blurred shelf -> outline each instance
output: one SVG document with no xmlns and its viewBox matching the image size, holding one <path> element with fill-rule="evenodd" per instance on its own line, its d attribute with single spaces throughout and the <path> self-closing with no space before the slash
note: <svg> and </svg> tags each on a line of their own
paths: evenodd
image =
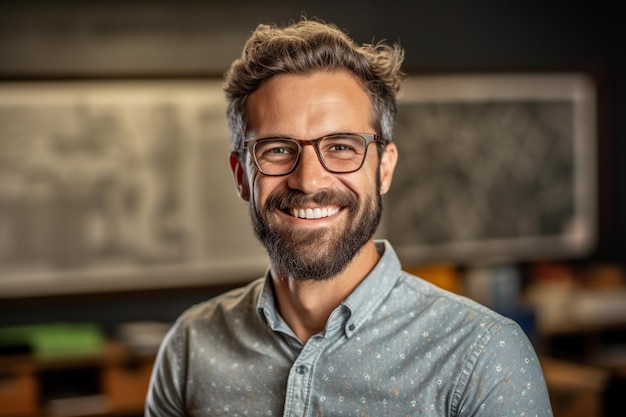
<svg viewBox="0 0 626 417">
<path fill-rule="evenodd" d="M 49 358 L 43 359 L 27 354 L 0 356 L 0 417 L 93 416 L 138 416 L 142 414 L 154 358 L 154 354 L 137 354 L 122 344 L 115 342 L 106 342 L 100 353 L 90 356 Z"/>
<path fill-rule="evenodd" d="M 590 366 L 584 366 L 552 358 L 543 357 L 541 361 L 551 400 L 554 417 L 600 417 L 604 415 L 605 411 L 604 399 L 603 397 L 609 381 L 610 373 L 603 369 Z"/>
</svg>

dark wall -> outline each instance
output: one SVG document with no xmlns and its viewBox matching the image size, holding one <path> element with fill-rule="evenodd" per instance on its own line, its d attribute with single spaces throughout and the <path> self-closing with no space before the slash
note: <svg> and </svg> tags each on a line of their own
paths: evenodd
<svg viewBox="0 0 626 417">
<path fill-rule="evenodd" d="M 0 71 L 17 75 L 36 74 L 146 74 L 221 73 L 238 54 L 247 34 L 260 22 L 285 22 L 302 14 L 320 17 L 348 30 L 357 41 L 364 42 L 381 39 L 400 42 L 407 50 L 406 69 L 425 70 L 563 68 L 581 67 L 603 69 L 615 66 L 623 53 L 623 13 L 607 1 L 585 2 L 578 0 L 565 4 L 558 2 L 477 0 L 470 2 L 455 0 L 422 0 L 408 3 L 395 0 L 331 1 L 244 0 L 191 2 L 187 1 L 140 0 L 131 2 L 116 0 L 70 0 L 44 1 L 25 0 L 20 2 L 5 2 L 0 7 Z"/>
<path fill-rule="evenodd" d="M 406 2 L 394 1 L 234 1 L 179 2 L 167 1 L 26 1 L 0 5 L 0 78 L 15 79 L 171 76 L 220 76 L 239 51 L 249 32 L 260 22 L 283 22 L 303 14 L 319 17 L 345 28 L 358 42 L 370 42 L 382 39 L 399 42 L 406 50 L 406 71 L 412 73 L 470 71 L 586 71 L 596 80 L 599 94 L 599 181 L 600 243 L 590 260 L 626 262 L 626 226 L 622 214 L 626 209 L 626 169 L 620 161 L 626 160 L 626 116 L 625 13 L 618 11 L 617 2 L 557 2 L 484 0 L 470 1 L 434 0 Z M 165 315 L 174 316 L 182 306 L 196 298 L 182 293 L 177 295 L 181 307 Z M 111 306 L 108 301 L 89 317 L 99 318 Z M 127 307 L 127 318 L 144 317 Z M 127 306 L 137 301 L 126 297 L 120 302 Z"/>
</svg>

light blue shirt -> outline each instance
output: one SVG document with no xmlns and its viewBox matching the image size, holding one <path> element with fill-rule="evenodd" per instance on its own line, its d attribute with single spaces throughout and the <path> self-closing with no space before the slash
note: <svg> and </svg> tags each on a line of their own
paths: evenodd
<svg viewBox="0 0 626 417">
<path fill-rule="evenodd" d="M 146 404 L 146 416 L 419 416 L 464 416 L 521 417 L 552 416 L 546 385 L 536 353 L 522 329 L 514 322 L 471 300 L 443 290 L 402 270 L 399 260 L 388 242 L 381 240 L 376 242 L 382 257 L 377 265 L 345 301 L 332 312 L 325 328 L 302 345 L 277 311 L 270 278 L 266 277 L 192 307 L 179 318 L 164 340 L 156 360 Z"/>
</svg>

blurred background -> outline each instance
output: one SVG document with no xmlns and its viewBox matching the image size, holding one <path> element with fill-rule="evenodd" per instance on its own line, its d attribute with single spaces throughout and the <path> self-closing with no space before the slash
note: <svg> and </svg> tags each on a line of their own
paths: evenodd
<svg viewBox="0 0 626 417">
<path fill-rule="evenodd" d="M 396 142 L 403 153 L 379 235 L 396 244 L 406 269 L 450 290 L 469 296 L 519 321 L 542 358 L 556 416 L 617 416 L 619 395 L 626 392 L 626 225 L 621 214 L 626 208 L 626 169 L 619 161 L 626 158 L 626 70 L 624 14 L 614 2 L 456 1 L 451 0 L 395 1 L 180 1 L 26 1 L 0 4 L 0 416 L 141 415 L 152 359 L 165 330 L 186 307 L 262 276 L 266 263 L 264 253 L 252 236 L 245 206 L 236 196 L 227 161 L 229 142 L 220 83 L 224 71 L 237 58 L 249 33 L 260 23 L 284 23 L 304 15 L 337 24 L 360 43 L 397 42 L 406 49 L 405 71 L 410 80 L 401 98 Z"/>
</svg>

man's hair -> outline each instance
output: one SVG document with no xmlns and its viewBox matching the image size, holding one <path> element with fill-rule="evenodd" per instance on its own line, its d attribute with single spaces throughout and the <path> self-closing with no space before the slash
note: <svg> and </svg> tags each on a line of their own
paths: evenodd
<svg viewBox="0 0 626 417">
<path fill-rule="evenodd" d="M 404 51 L 398 44 L 390 45 L 382 41 L 375 44 L 357 44 L 344 32 L 334 25 L 317 20 L 302 19 L 285 27 L 274 25 L 262 24 L 257 27 L 245 44 L 241 57 L 235 60 L 225 75 L 224 89 L 228 103 L 227 113 L 233 151 L 241 150 L 247 129 L 247 117 L 245 105 L 249 95 L 258 89 L 263 82 L 278 74 L 306 74 L 318 71 L 328 71 L 347 70 L 361 82 L 371 101 L 374 111 L 373 118 L 378 134 L 391 141 L 397 113 L 396 96 L 405 77 L 400 67 L 404 58 Z"/>
</svg>

